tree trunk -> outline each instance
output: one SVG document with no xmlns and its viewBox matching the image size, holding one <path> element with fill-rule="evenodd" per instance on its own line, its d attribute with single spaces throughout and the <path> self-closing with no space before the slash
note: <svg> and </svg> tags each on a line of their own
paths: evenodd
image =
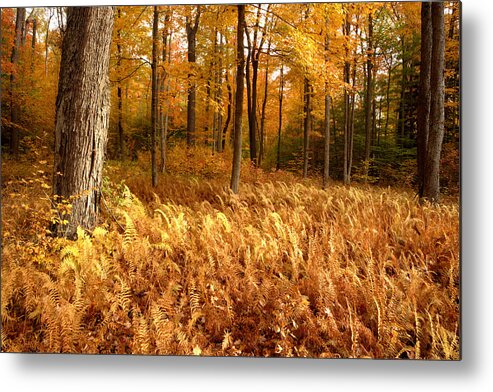
<svg viewBox="0 0 493 392">
<path fill-rule="evenodd" d="M 329 181 L 330 157 L 330 107 L 331 101 L 329 89 L 329 84 L 326 79 L 325 86 L 324 113 L 324 160 L 323 179 L 322 188 L 325 189 L 327 188 Z M 325 54 L 325 63 L 327 69 L 329 62 L 329 32 L 327 31 L 325 35 L 325 41 L 324 46 Z M 325 23 L 328 29 L 329 23 L 328 18 L 327 17 Z"/>
<path fill-rule="evenodd" d="M 350 75 L 349 48 L 347 42 L 345 45 L 345 59 L 343 76 L 344 84 L 345 84 L 344 91 L 344 139 L 343 162 L 343 183 L 347 185 L 349 184 L 348 166 L 349 159 L 349 155 L 350 125 L 350 100 L 349 91 Z M 350 29 L 349 14 L 346 9 L 345 21 L 343 25 L 343 33 L 345 38 L 349 37 Z"/>
<path fill-rule="evenodd" d="M 279 121 L 278 134 L 277 155 L 277 159 L 276 170 L 280 170 L 281 147 L 281 142 L 282 120 L 283 101 L 284 83 L 284 69 L 283 64 L 281 64 L 280 75 L 279 98 Z"/>
<path fill-rule="evenodd" d="M 239 187 L 241 163 L 242 141 L 242 124 L 243 104 L 244 82 L 244 67 L 245 67 L 243 38 L 245 29 L 245 5 L 237 5 L 238 14 L 237 31 L 237 61 L 236 84 L 236 97 L 234 121 L 234 150 L 232 167 L 231 188 L 234 193 L 238 193 Z"/>
<path fill-rule="evenodd" d="M 11 60 L 12 68 L 10 76 L 10 93 L 11 103 L 10 107 L 11 123 L 10 153 L 16 156 L 19 152 L 19 131 L 18 124 L 20 117 L 20 109 L 19 100 L 17 94 L 17 80 L 16 73 L 18 72 L 19 58 L 19 54 L 23 32 L 26 13 L 26 8 L 17 8 L 15 30 L 14 45 L 12 49 Z"/>
<path fill-rule="evenodd" d="M 430 123 L 430 112 L 431 94 L 430 85 L 431 69 L 432 47 L 432 30 L 431 7 L 431 3 L 422 2 L 421 5 L 421 53 L 420 76 L 417 127 L 417 154 L 418 176 L 418 191 L 419 197 L 423 197 L 424 187 L 424 173 L 428 138 Z"/>
<path fill-rule="evenodd" d="M 160 137 L 160 169 L 161 173 L 166 173 L 167 142 L 167 138 L 169 123 L 169 100 L 168 95 L 170 87 L 170 76 L 163 70 L 163 78 L 162 82 L 163 94 L 165 98 L 160 106 L 161 108 L 160 128 L 161 132 Z M 171 47 L 172 33 L 169 27 L 171 18 L 170 12 L 167 12 L 165 16 L 165 26 L 163 30 L 163 38 L 162 36 L 163 43 L 162 58 L 163 64 L 168 63 L 169 67 L 171 63 Z"/>
<path fill-rule="evenodd" d="M 258 166 L 260 167 L 264 157 L 265 139 L 265 124 L 266 110 L 268 94 L 268 88 L 269 66 L 269 58 L 267 58 L 266 66 L 265 71 L 265 77 L 264 94 L 261 112 L 260 132 L 259 149 Z M 269 55 L 271 46 L 271 41 L 269 40 L 267 51 L 267 55 Z"/>
<path fill-rule="evenodd" d="M 45 77 L 49 76 L 48 75 L 48 61 L 49 47 L 48 43 L 49 37 L 49 33 L 51 20 L 53 16 L 53 8 L 50 8 L 50 13 L 47 24 L 47 27 L 45 39 Z"/>
<path fill-rule="evenodd" d="M 373 90 L 373 20 L 370 12 L 368 19 L 368 46 L 367 51 L 366 74 L 366 80 L 365 113 L 365 179 L 368 175 L 369 164 L 370 156 L 370 152 L 372 141 L 372 112 Z"/>
<path fill-rule="evenodd" d="M 312 124 L 311 119 L 311 114 L 312 106 L 311 102 L 312 88 L 308 78 L 305 76 L 304 87 L 304 98 L 305 102 L 304 117 L 304 127 L 303 150 L 303 178 L 307 178 L 308 173 L 309 157 L 309 145 L 311 129 Z"/>
<path fill-rule="evenodd" d="M 433 92 L 430 103 L 430 123 L 425 166 L 424 171 L 425 176 L 423 198 L 435 203 L 439 201 L 439 193 L 440 189 L 439 182 L 440 158 L 444 132 L 444 101 L 445 89 L 444 82 L 445 60 L 445 38 L 444 15 L 444 3 L 440 2 L 434 2 L 431 7 L 432 19 L 432 35 L 433 33 L 431 64 L 430 88 Z"/>
<path fill-rule="evenodd" d="M 70 7 L 67 14 L 67 25 L 63 40 L 58 92 L 56 107 L 55 142 L 55 153 L 53 193 L 72 204 L 71 212 L 67 214 L 60 213 L 60 221 L 53 226 L 54 235 L 75 238 L 78 226 L 90 230 L 96 225 L 100 208 L 102 171 L 107 140 L 110 106 L 109 81 L 108 76 L 110 51 L 113 23 L 113 9 L 109 7 Z"/>
<path fill-rule="evenodd" d="M 217 73 L 217 80 L 216 103 L 217 123 L 216 138 L 215 143 L 216 147 L 216 151 L 220 153 L 223 152 L 222 130 L 223 124 L 223 113 L 222 109 L 223 105 L 223 40 L 222 35 L 223 34 L 219 33 L 219 61 Z"/>
<path fill-rule="evenodd" d="M 229 81 L 229 73 L 227 69 L 225 73 L 226 75 L 226 81 L 227 87 L 228 101 L 227 112 L 225 124 L 222 131 L 222 151 L 226 150 L 225 149 L 227 133 L 231 119 L 233 100 L 233 94 L 232 87 Z"/>
<path fill-rule="evenodd" d="M 195 131 L 196 127 L 196 93 L 195 70 L 191 70 L 188 76 L 188 81 L 189 85 L 188 89 L 187 114 L 187 146 L 194 144 Z M 196 57 L 196 34 L 198 29 L 201 10 L 201 6 L 196 5 L 196 13 L 193 24 L 190 17 L 187 17 L 186 24 L 187 42 L 188 46 L 187 53 L 188 62 L 190 67 L 195 67 Z"/>
<path fill-rule="evenodd" d="M 393 67 L 392 66 L 392 57 L 390 57 L 390 64 L 388 70 L 387 84 L 386 93 L 386 115 L 384 135 L 386 139 L 388 134 L 388 130 L 390 111 L 390 94 L 391 76 Z"/>
<path fill-rule="evenodd" d="M 156 155 L 157 145 L 158 123 L 158 109 L 159 105 L 158 92 L 157 64 L 158 60 L 158 31 L 159 17 L 158 6 L 154 6 L 153 18 L 152 41 L 152 58 L 151 67 L 152 71 L 151 76 L 151 168 L 152 186 L 156 187 L 158 182 L 157 171 L 157 159 Z"/>
</svg>

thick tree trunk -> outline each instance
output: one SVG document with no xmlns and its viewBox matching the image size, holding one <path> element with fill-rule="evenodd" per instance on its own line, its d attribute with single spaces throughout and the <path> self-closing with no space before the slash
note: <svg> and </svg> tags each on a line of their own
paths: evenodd
<svg viewBox="0 0 493 392">
<path fill-rule="evenodd" d="M 60 216 L 60 221 L 53 226 L 54 235 L 74 238 L 78 226 L 90 230 L 96 225 L 100 207 L 103 162 L 106 148 L 110 106 L 110 101 L 108 71 L 113 23 L 113 9 L 109 7 L 74 7 L 67 10 L 67 26 L 63 41 L 58 92 L 56 107 L 54 178 L 53 194 L 72 203 L 71 213 Z"/>
<path fill-rule="evenodd" d="M 424 185 L 423 198 L 433 202 L 438 202 L 440 189 L 439 181 L 440 159 L 442 145 L 444 134 L 444 101 L 445 89 L 444 82 L 445 60 L 445 38 L 444 15 L 444 3 L 440 2 L 436 2 L 431 5 L 433 39 L 432 46 L 430 88 L 433 92 L 430 103 L 430 123 L 428 140 L 427 144 L 426 161 L 424 169 L 425 176 Z"/>
<path fill-rule="evenodd" d="M 419 197 L 423 197 L 424 187 L 424 175 L 426 156 L 428 138 L 430 122 L 430 113 L 431 93 L 430 86 L 431 68 L 432 46 L 432 30 L 431 7 L 431 3 L 422 2 L 421 5 L 421 56 L 420 73 L 419 96 L 418 109 L 417 128 L 417 154 L 418 176 L 418 191 Z"/>
<path fill-rule="evenodd" d="M 236 96 L 234 122 L 234 143 L 233 141 L 234 150 L 232 167 L 231 188 L 234 193 L 238 193 L 239 188 L 241 164 L 242 140 L 242 122 L 244 86 L 244 69 L 245 65 L 243 40 L 245 28 L 245 5 L 237 5 L 238 14 L 237 31 L 237 60 L 236 83 Z"/>
<path fill-rule="evenodd" d="M 157 186 L 158 181 L 157 172 L 157 146 L 158 124 L 158 106 L 159 108 L 158 89 L 157 65 L 158 59 L 158 32 L 159 16 L 158 7 L 154 5 L 153 20 L 152 46 L 151 79 L 151 173 L 152 185 L 153 187 Z"/>
<path fill-rule="evenodd" d="M 11 60 L 12 67 L 10 77 L 10 93 L 11 103 L 10 107 L 11 123 L 11 127 L 10 150 L 11 154 L 16 155 L 19 153 L 19 131 L 18 124 L 20 117 L 20 109 L 19 98 L 17 95 L 17 90 L 18 90 L 16 73 L 18 72 L 19 56 L 26 14 L 26 8 L 17 8 L 15 30 L 14 45 L 12 49 Z"/>
<path fill-rule="evenodd" d="M 189 82 L 187 104 L 187 146 L 194 144 L 196 125 L 196 93 L 195 70 L 193 70 L 189 73 L 188 78 Z M 187 42 L 188 46 L 187 53 L 188 62 L 190 67 L 195 67 L 196 59 L 196 36 L 199 24 L 201 10 L 201 6 L 196 5 L 196 12 L 193 24 L 191 18 L 192 17 L 187 17 L 186 24 Z"/>
</svg>

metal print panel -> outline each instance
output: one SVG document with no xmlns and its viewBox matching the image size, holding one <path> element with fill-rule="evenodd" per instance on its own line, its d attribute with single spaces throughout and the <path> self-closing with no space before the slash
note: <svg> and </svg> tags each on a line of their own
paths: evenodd
<svg viewBox="0 0 493 392">
<path fill-rule="evenodd" d="M 455 360 L 460 359 L 459 166 L 460 148 L 460 2 L 394 2 L 24 8 L 1 8 L 2 252 L 1 291 L 2 351 L 6 352 Z"/>
</svg>

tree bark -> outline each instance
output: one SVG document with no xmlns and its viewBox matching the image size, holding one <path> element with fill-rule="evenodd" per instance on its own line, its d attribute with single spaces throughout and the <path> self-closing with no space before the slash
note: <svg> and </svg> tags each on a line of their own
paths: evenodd
<svg viewBox="0 0 493 392">
<path fill-rule="evenodd" d="M 163 74 L 163 78 L 161 86 L 162 88 L 162 92 L 165 98 L 162 100 L 160 112 L 161 112 L 160 125 L 161 134 L 160 135 L 160 169 L 161 173 L 166 173 L 167 143 L 167 139 L 169 123 L 169 100 L 168 95 L 170 87 L 170 77 L 164 69 Z M 169 67 L 171 64 L 171 48 L 172 32 L 169 26 L 171 19 L 171 13 L 167 12 L 165 16 L 165 26 L 163 30 L 162 45 L 163 43 L 162 58 L 163 64 L 167 62 Z"/>
<path fill-rule="evenodd" d="M 370 12 L 368 19 L 368 46 L 367 51 L 366 74 L 366 79 L 365 112 L 365 158 L 365 179 L 368 175 L 369 164 L 372 139 L 372 112 L 373 90 L 373 22 L 372 15 Z"/>
<path fill-rule="evenodd" d="M 424 187 L 424 176 L 427 146 L 430 122 L 430 114 L 431 92 L 430 88 L 432 48 L 432 30 L 431 7 L 431 3 L 422 2 L 421 5 L 421 53 L 420 76 L 417 127 L 417 154 L 418 176 L 418 191 L 419 197 L 423 197 Z"/>
<path fill-rule="evenodd" d="M 433 92 L 430 103 L 430 123 L 425 166 L 424 170 L 425 176 L 423 198 L 435 203 L 439 202 L 440 186 L 439 181 L 440 159 L 442 145 L 444 134 L 444 101 L 445 89 L 444 82 L 445 60 L 445 38 L 444 15 L 444 3 L 440 2 L 434 2 L 431 7 L 432 21 L 432 35 L 433 33 L 431 64 L 430 88 Z"/>
<path fill-rule="evenodd" d="M 19 131 L 18 124 L 20 117 L 20 109 L 19 98 L 17 92 L 18 88 L 17 83 L 17 77 L 19 62 L 19 55 L 24 27 L 26 12 L 26 8 L 17 8 L 15 30 L 14 45 L 12 49 L 11 60 L 12 68 L 10 76 L 10 90 L 11 106 L 10 104 L 11 126 L 10 151 L 13 155 L 17 156 L 19 152 Z"/>
<path fill-rule="evenodd" d="M 151 84 L 151 170 L 152 186 L 156 187 L 158 182 L 157 171 L 157 159 L 156 155 L 157 145 L 158 123 L 158 107 L 159 103 L 158 94 L 158 80 L 157 76 L 158 56 L 158 31 L 159 17 L 158 6 L 154 6 L 153 18 L 152 41 Z"/>
<path fill-rule="evenodd" d="M 245 5 L 237 5 L 238 14 L 237 29 L 237 61 L 236 84 L 236 98 L 234 120 L 234 143 L 233 141 L 234 150 L 232 167 L 231 188 L 234 193 L 238 193 L 239 188 L 241 164 L 242 140 L 242 122 L 243 106 L 244 84 L 244 69 L 245 65 L 243 40 L 245 28 Z"/>
<path fill-rule="evenodd" d="M 194 144 L 196 124 L 196 93 L 195 70 L 191 70 L 188 76 L 189 82 L 187 104 L 187 145 L 190 146 Z M 201 10 L 201 6 L 197 5 L 196 8 L 196 12 L 193 23 L 191 16 L 186 18 L 186 26 L 187 42 L 188 46 L 187 53 L 188 62 L 190 67 L 195 67 L 196 59 L 196 36 L 199 24 Z"/>
<path fill-rule="evenodd" d="M 48 44 L 49 40 L 49 36 L 50 26 L 51 20 L 53 16 L 53 8 L 50 8 L 50 13 L 47 24 L 47 27 L 45 39 L 45 77 L 49 76 L 48 75 L 48 62 L 49 46 Z"/>
<path fill-rule="evenodd" d="M 233 102 L 233 94 L 232 87 L 229 81 L 229 74 L 228 70 L 225 71 L 227 88 L 228 102 L 226 119 L 222 132 L 222 151 L 224 151 L 226 146 L 226 141 L 227 133 L 231 119 L 232 110 Z"/>
<path fill-rule="evenodd" d="M 70 7 L 67 14 L 67 25 L 63 40 L 58 92 L 56 107 L 54 177 L 53 186 L 53 194 L 65 200 L 70 201 L 72 205 L 71 212 L 67 214 L 60 213 L 60 221 L 53 225 L 53 233 L 58 236 L 75 237 L 78 226 L 90 230 L 96 225 L 100 207 L 103 162 L 106 148 L 110 106 L 109 81 L 108 76 L 110 51 L 113 23 L 113 9 L 109 7 Z"/>
<path fill-rule="evenodd" d="M 278 134 L 277 155 L 277 159 L 276 170 L 280 170 L 281 147 L 281 141 L 282 123 L 283 115 L 282 117 L 283 104 L 284 82 L 284 68 L 283 64 L 281 64 L 280 75 L 279 98 L 279 119 Z"/>
<path fill-rule="evenodd" d="M 266 110 L 268 95 L 268 89 L 269 67 L 269 58 L 267 58 L 265 72 L 265 76 L 264 93 L 262 107 L 261 111 L 260 132 L 259 149 L 258 166 L 260 167 L 264 157 L 265 139 L 265 126 Z M 267 51 L 267 55 L 269 55 L 271 46 L 271 41 L 269 40 Z"/>
<path fill-rule="evenodd" d="M 323 177 L 322 188 L 325 189 L 327 188 L 329 181 L 330 159 L 330 107 L 331 101 L 329 89 L 329 84 L 326 78 L 325 86 L 324 109 L 324 162 Z M 326 68 L 328 68 L 329 60 L 329 32 L 327 31 L 325 35 L 325 41 L 324 45 L 325 55 L 325 62 Z M 328 17 L 325 21 L 326 29 L 329 25 Z"/>
<path fill-rule="evenodd" d="M 350 183 L 348 171 L 350 130 L 351 129 L 350 122 L 350 98 L 349 91 L 350 75 L 349 48 L 347 42 L 345 45 L 345 61 L 344 65 L 343 78 L 345 86 L 344 89 L 344 139 L 343 162 L 343 183 L 347 185 Z M 349 12 L 346 9 L 345 21 L 343 25 L 343 34 L 346 39 L 348 39 L 350 32 Z"/>
</svg>

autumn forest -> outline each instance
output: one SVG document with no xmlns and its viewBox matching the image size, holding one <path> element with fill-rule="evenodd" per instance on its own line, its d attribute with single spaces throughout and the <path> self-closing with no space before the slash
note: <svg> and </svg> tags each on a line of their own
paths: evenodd
<svg viewBox="0 0 493 392">
<path fill-rule="evenodd" d="M 341 358 L 460 359 L 460 309 L 459 218 L 460 186 L 460 2 L 392 2 L 20 8 L 0 8 L 2 210 L 1 333 L 2 352 L 24 352 Z"/>
</svg>

